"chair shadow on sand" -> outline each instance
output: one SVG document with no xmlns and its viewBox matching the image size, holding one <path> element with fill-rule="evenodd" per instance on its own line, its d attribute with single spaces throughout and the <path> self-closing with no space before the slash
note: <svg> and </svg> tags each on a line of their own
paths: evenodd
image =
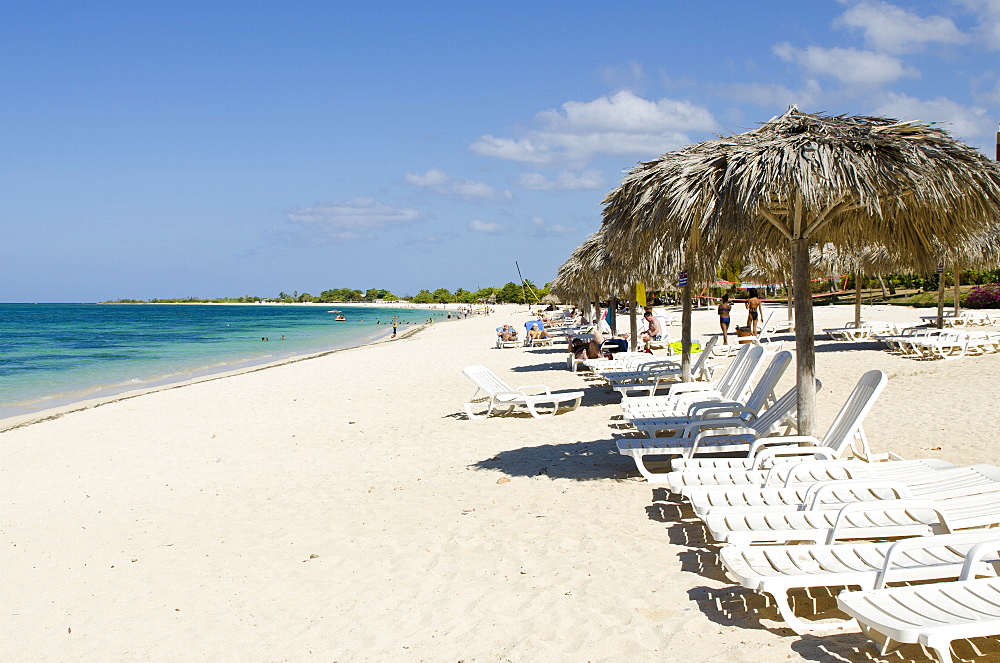
<svg viewBox="0 0 1000 663">
<path fill-rule="evenodd" d="M 565 360 L 560 362 L 553 362 L 512 367 L 510 371 L 514 373 L 543 372 L 546 371 L 566 371 L 566 364 Z"/>
<path fill-rule="evenodd" d="M 530 477 L 544 475 L 554 479 L 588 480 L 627 479 L 636 475 L 634 465 L 630 459 L 618 453 L 613 441 L 607 440 L 585 442 L 535 445 L 503 451 L 491 458 L 469 465 L 471 469 L 498 470 L 508 475 Z"/>
</svg>

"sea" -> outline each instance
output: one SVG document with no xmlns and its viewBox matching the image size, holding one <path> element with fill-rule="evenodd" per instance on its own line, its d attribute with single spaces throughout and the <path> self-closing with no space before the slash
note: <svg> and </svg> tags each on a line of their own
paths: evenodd
<svg viewBox="0 0 1000 663">
<path fill-rule="evenodd" d="M 160 386 L 304 355 L 363 345 L 391 335 L 393 317 L 398 316 L 400 334 L 411 325 L 446 319 L 450 311 L 436 309 L 353 306 L 345 304 L 316 305 L 176 304 L 0 304 L 0 419 L 144 388 Z M 346 321 L 335 320 L 339 313 Z"/>
</svg>

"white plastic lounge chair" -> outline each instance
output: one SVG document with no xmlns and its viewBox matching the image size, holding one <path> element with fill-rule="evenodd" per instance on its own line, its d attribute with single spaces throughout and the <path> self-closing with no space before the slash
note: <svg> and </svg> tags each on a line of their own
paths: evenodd
<svg viewBox="0 0 1000 663">
<path fill-rule="evenodd" d="M 817 504 L 827 506 L 871 499 L 885 499 L 893 497 L 911 497 L 934 490 L 963 490 L 971 482 L 1000 480 L 1000 476 L 992 466 L 975 466 L 971 468 L 956 468 L 953 464 L 937 459 L 869 463 L 858 460 L 811 461 L 782 463 L 771 467 L 761 484 L 690 486 L 682 493 L 689 500 L 696 515 L 700 517 L 718 513 L 777 510 L 804 510 Z M 980 467 L 989 468 L 985 474 L 979 471 Z"/>
<path fill-rule="evenodd" d="M 520 346 L 521 342 L 517 340 L 505 340 L 498 336 L 497 335 L 495 346 L 498 349 L 515 348 Z"/>
<path fill-rule="evenodd" d="M 622 352 L 615 354 L 613 359 L 608 359 L 604 356 L 596 358 L 579 360 L 579 363 L 592 372 L 599 374 L 604 371 L 631 370 L 645 363 L 665 360 L 662 356 L 655 355 L 644 352 Z"/>
<path fill-rule="evenodd" d="M 864 634 L 876 643 L 883 655 L 895 648 L 892 643 L 916 643 L 932 649 L 940 663 L 951 663 L 951 641 L 1000 634 L 1000 578 L 975 578 L 981 572 L 984 557 L 995 559 L 1000 542 L 993 540 L 975 543 L 966 555 L 958 580 L 954 581 L 898 587 L 884 587 L 885 583 L 905 579 L 906 571 L 891 567 L 888 559 L 872 590 L 844 592 L 838 595 L 838 607 L 857 620 Z M 903 548 L 903 543 L 913 545 L 908 541 L 895 544 Z"/>
<path fill-rule="evenodd" d="M 760 347 L 746 346 L 726 369 L 718 380 L 711 382 L 668 382 L 668 393 L 661 395 L 630 396 L 624 393 L 620 404 L 624 412 L 653 412 L 668 411 L 673 412 L 681 395 L 700 391 L 708 397 L 713 393 L 718 395 L 715 400 L 742 400 L 749 392 L 748 382 L 742 382 L 749 376 L 751 380 L 763 356 L 763 351 Z M 654 383 L 654 389 L 659 385 Z"/>
<path fill-rule="evenodd" d="M 638 367 L 633 370 L 626 369 L 619 371 L 601 371 L 601 375 L 607 380 L 612 387 L 624 393 L 619 387 L 627 384 L 629 393 L 633 390 L 649 393 L 653 391 L 662 383 L 674 382 L 678 381 L 682 371 L 680 363 L 677 359 L 668 359 L 658 358 L 657 361 L 644 362 Z M 707 360 L 711 355 L 711 349 L 716 339 L 712 338 L 706 345 L 691 368 L 691 375 L 694 380 L 710 380 L 715 370 L 719 365 L 708 365 Z"/>
<path fill-rule="evenodd" d="M 839 539 L 897 538 L 955 531 L 961 529 L 996 526 L 1000 523 L 1000 485 L 973 486 L 966 494 L 934 500 L 924 499 L 892 499 L 850 503 L 838 509 L 821 508 L 803 511 L 708 515 L 703 520 L 710 534 L 716 541 L 741 544 L 803 542 L 832 543 Z"/>
<path fill-rule="evenodd" d="M 674 437 L 645 439 L 635 438 L 619 439 L 616 444 L 619 453 L 632 457 L 640 473 L 650 482 L 659 483 L 666 481 L 668 474 L 651 472 L 643 463 L 647 456 L 683 456 L 688 458 L 700 453 L 722 453 L 744 451 L 754 452 L 758 447 L 782 442 L 780 437 L 766 437 L 783 426 L 790 427 L 797 400 L 797 388 L 795 386 L 748 426 L 725 426 L 727 422 L 708 419 L 691 425 L 692 431 L 695 427 L 702 429 L 692 437 Z"/>
<path fill-rule="evenodd" d="M 969 333 L 953 331 L 926 338 L 915 344 L 914 348 L 918 351 L 923 359 L 957 359 L 965 356 L 969 345 Z"/>
<path fill-rule="evenodd" d="M 893 582 L 911 582 L 955 578 L 960 575 L 967 553 L 978 543 L 989 541 L 1000 545 L 1000 532 L 993 530 L 972 530 L 962 533 L 919 537 L 893 542 L 840 543 L 835 545 L 729 546 L 722 548 L 719 553 L 721 563 L 733 580 L 744 587 L 773 597 L 781 617 L 797 634 L 845 627 L 844 621 L 824 622 L 806 622 L 795 616 L 789 590 L 816 587 L 858 586 L 863 590 L 873 590 L 887 574 Z"/>
<path fill-rule="evenodd" d="M 822 440 L 809 436 L 787 436 L 783 440 L 775 440 L 781 447 L 774 449 L 763 448 L 768 444 L 761 444 L 750 451 L 745 459 L 724 459 L 719 462 L 711 461 L 704 463 L 686 461 L 674 463 L 676 469 L 668 474 L 666 478 L 672 492 L 681 493 L 690 486 L 715 485 L 720 481 L 728 482 L 751 472 L 745 483 L 760 483 L 767 472 L 761 468 L 776 455 L 839 459 L 849 447 L 854 449 L 854 455 L 868 459 L 873 457 L 862 426 L 863 421 L 887 383 L 887 375 L 879 370 L 873 370 L 865 373 L 850 394 Z M 862 447 L 860 451 L 856 448 L 857 443 Z"/>
<path fill-rule="evenodd" d="M 680 401 L 703 400 L 710 399 L 745 400 L 751 391 L 751 382 L 759 369 L 765 353 L 760 346 L 750 346 L 747 352 L 743 353 L 718 382 L 718 387 L 707 381 L 680 382 L 680 369 L 674 369 L 652 366 L 644 377 L 627 384 L 612 384 L 612 388 L 622 395 L 622 403 L 628 403 L 622 408 L 629 410 L 676 410 Z M 699 361 L 692 370 L 692 379 L 696 375 L 695 371 L 705 364 Z M 694 394 L 704 394 L 704 398 L 694 398 Z M 661 389 L 666 389 L 666 393 L 656 394 Z M 638 400 L 649 397 L 649 401 Z M 700 359 L 708 357 L 703 353 Z"/>
<path fill-rule="evenodd" d="M 879 321 L 865 321 L 859 326 L 855 326 L 853 322 L 849 322 L 840 328 L 824 329 L 823 331 L 833 340 L 855 341 L 867 339 L 877 335 L 886 335 L 898 333 L 896 327 L 891 323 Z"/>
<path fill-rule="evenodd" d="M 726 420 L 728 425 L 737 426 L 746 426 L 753 422 L 765 407 L 775 402 L 774 389 L 791 361 L 792 356 L 790 352 L 784 351 L 775 355 L 748 399 L 744 402 L 734 400 L 700 401 L 689 405 L 684 416 L 662 416 L 660 411 L 653 409 L 646 411 L 629 410 L 624 417 L 651 438 L 665 432 L 673 434 L 684 430 L 690 425 L 703 419 Z M 678 435 L 685 436 L 685 432 Z"/>
<path fill-rule="evenodd" d="M 562 403 L 573 402 L 569 410 L 575 410 L 579 405 L 584 394 L 582 391 L 562 392 L 552 393 L 546 385 L 527 385 L 513 389 L 505 383 L 492 371 L 484 366 L 477 365 L 466 367 L 462 372 L 478 387 L 468 402 L 463 405 L 468 419 L 486 419 L 497 407 L 505 407 L 504 413 L 508 413 L 516 406 L 525 406 L 534 418 L 553 417 Z M 485 414 L 474 414 L 473 408 L 477 402 L 488 402 Z M 538 406 L 551 406 L 551 412 L 546 414 L 538 411 Z M 534 395 L 526 393 L 525 389 L 541 389 L 544 393 Z M 476 398 L 480 392 L 484 393 L 483 397 Z"/>
<path fill-rule="evenodd" d="M 757 335 L 746 335 L 742 336 L 732 333 L 728 335 L 734 339 L 727 345 L 717 345 L 714 349 L 714 353 L 719 356 L 727 357 L 739 351 L 739 349 L 748 344 L 757 344 L 764 345 L 770 352 L 778 352 L 783 346 L 783 341 L 774 341 L 770 338 L 770 334 L 774 332 L 770 322 L 774 314 L 773 310 L 768 312 L 768 314 L 761 325 L 759 325 Z"/>
</svg>

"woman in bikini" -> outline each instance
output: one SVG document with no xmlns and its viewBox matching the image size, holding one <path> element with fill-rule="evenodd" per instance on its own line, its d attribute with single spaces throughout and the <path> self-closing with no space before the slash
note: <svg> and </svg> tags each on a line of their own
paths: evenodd
<svg viewBox="0 0 1000 663">
<path fill-rule="evenodd" d="M 718 307 L 718 314 L 720 318 L 720 324 L 723 336 L 723 345 L 728 345 L 728 327 L 730 323 L 730 313 L 732 306 L 729 302 L 729 298 L 728 295 L 724 294 Z"/>
<path fill-rule="evenodd" d="M 758 320 L 760 315 L 761 301 L 758 296 L 758 291 L 754 288 L 749 288 L 749 296 L 745 303 L 748 313 L 747 325 L 750 329 L 752 335 L 756 336 L 758 332 Z"/>
</svg>

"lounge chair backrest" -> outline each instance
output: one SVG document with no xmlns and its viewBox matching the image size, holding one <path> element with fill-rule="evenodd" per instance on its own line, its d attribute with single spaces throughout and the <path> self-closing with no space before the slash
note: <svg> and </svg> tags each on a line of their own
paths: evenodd
<svg viewBox="0 0 1000 663">
<path fill-rule="evenodd" d="M 768 367 L 751 394 L 745 405 L 747 409 L 758 414 L 764 407 L 768 400 L 773 400 L 775 387 L 790 363 L 792 358 L 791 351 L 782 351 L 774 355 Z"/>
<path fill-rule="evenodd" d="M 461 371 L 481 390 L 490 396 L 505 392 L 514 392 L 516 391 L 502 381 L 495 373 L 486 367 L 481 365 L 474 365 L 465 368 Z"/>
<path fill-rule="evenodd" d="M 692 378 L 697 379 L 697 377 L 704 369 L 708 358 L 711 354 L 714 346 L 718 339 L 718 336 L 712 336 L 709 340 L 702 348 L 702 351 L 697 361 L 691 368 L 691 374 Z"/>
<path fill-rule="evenodd" d="M 758 342 L 768 342 L 771 330 L 769 328 L 770 321 L 774 314 L 775 310 L 770 310 L 758 329 Z"/>
<path fill-rule="evenodd" d="M 765 436 L 777 429 L 783 422 L 788 421 L 793 422 L 793 418 L 797 410 L 797 385 L 796 384 L 758 417 L 750 426 L 760 436 Z M 822 382 L 817 379 L 816 384 L 817 394 L 822 388 Z"/>
<path fill-rule="evenodd" d="M 724 399 L 742 401 L 749 390 L 749 385 L 759 369 L 763 359 L 764 348 L 756 344 L 747 344 L 750 348 L 744 352 L 742 348 L 734 364 L 739 364 L 732 373 L 728 384 L 720 385 L 718 389 Z M 744 355 L 741 363 L 740 355 Z"/>
<path fill-rule="evenodd" d="M 742 345 L 739 350 L 734 360 L 726 369 L 717 382 L 717 390 L 722 393 L 727 393 L 731 387 L 735 374 L 741 370 L 747 360 L 748 355 L 755 345 L 750 343 Z"/>
<path fill-rule="evenodd" d="M 823 438 L 821 444 L 832 448 L 838 455 L 842 455 L 847 446 L 853 444 L 855 440 L 861 441 L 862 449 L 860 454 L 855 448 L 855 454 L 868 459 L 872 454 L 862 427 L 862 422 L 887 383 L 887 376 L 882 370 L 870 370 L 863 375 L 851 393 Z"/>
</svg>

